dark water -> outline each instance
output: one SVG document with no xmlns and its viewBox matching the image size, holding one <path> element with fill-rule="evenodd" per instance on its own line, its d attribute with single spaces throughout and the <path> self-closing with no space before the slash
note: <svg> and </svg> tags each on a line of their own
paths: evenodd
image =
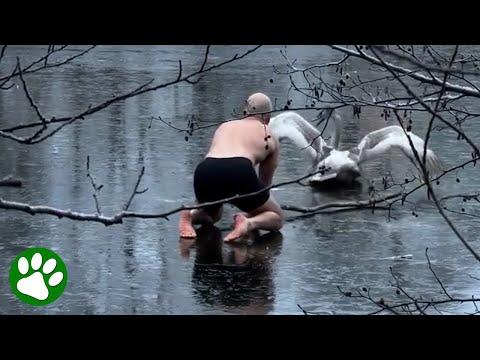
<svg viewBox="0 0 480 360">
<path fill-rule="evenodd" d="M 442 295 L 428 268 L 424 254 L 426 246 L 434 267 L 446 286 L 454 295 L 464 296 L 479 295 L 480 283 L 467 275 L 480 276 L 479 265 L 461 244 L 422 193 L 417 193 L 408 205 L 395 211 L 396 220 L 386 221 L 385 213 L 364 211 L 323 215 L 287 223 L 280 234 L 258 235 L 248 243 L 223 246 L 220 231 L 204 228 L 197 243 L 179 242 L 177 231 L 178 214 L 169 220 L 128 219 L 121 225 L 106 227 L 100 224 L 79 222 L 42 215 L 33 216 L 11 211 L 0 211 L 0 313 L 99 314 L 300 314 L 297 303 L 309 310 L 327 314 L 363 314 L 373 309 L 367 303 L 342 296 L 337 287 L 347 290 L 368 286 L 377 297 L 395 298 L 389 266 L 398 274 L 403 286 L 413 294 L 427 296 Z M 268 46 L 247 58 L 211 73 L 196 85 L 178 85 L 127 100 L 68 127 L 52 138 L 38 145 L 24 146 L 0 138 L 0 177 L 13 173 L 26 181 L 22 189 L 0 188 L 0 196 L 6 199 L 95 213 L 91 187 L 86 175 L 86 157 L 90 155 L 91 169 L 98 182 L 104 184 L 100 198 L 103 213 L 110 214 L 120 210 L 130 194 L 142 165 L 146 168 L 142 184 L 150 190 L 133 201 L 132 210 L 158 213 L 192 201 L 192 173 L 208 148 L 213 128 L 197 132 L 186 142 L 181 134 L 159 122 L 150 123 L 151 115 L 158 115 L 180 127 L 185 127 L 187 117 L 193 114 L 205 121 L 218 121 L 230 117 L 250 92 L 263 91 L 284 105 L 289 85 L 287 78 L 273 74 L 272 66 L 285 64 L 278 47 Z M 149 78 L 165 81 L 175 77 L 178 59 L 182 59 L 185 71 L 200 66 L 203 60 L 203 46 L 172 47 L 100 46 L 73 64 L 27 77 L 33 95 L 46 117 L 68 115 L 133 88 Z M 47 246 L 62 256 L 69 270 L 69 282 L 63 297 L 45 308 L 33 308 L 19 302 L 9 290 L 8 273 L 11 261 L 24 247 Z M 366 189 L 323 194 L 296 184 L 273 191 L 279 203 L 309 206 L 329 201 L 367 198 Z M 1 127 L 35 119 L 20 87 L 0 92 L 0 123 Z M 354 120 L 349 109 L 342 112 L 345 126 L 341 141 L 342 148 L 356 144 L 365 134 L 387 124 L 378 111 L 364 111 L 360 120 Z M 381 185 L 381 176 L 388 170 L 403 180 L 410 168 L 400 155 L 394 154 L 365 166 L 363 182 L 373 179 Z M 478 168 L 469 167 L 449 176 L 437 187 L 439 195 L 478 190 Z M 296 178 L 307 171 L 304 154 L 287 144 L 283 147 L 281 162 L 274 182 Z M 470 153 L 447 132 L 441 132 L 431 145 L 447 166 L 470 157 Z M 290 56 L 298 58 L 299 67 L 338 58 L 326 47 L 289 46 Z M 451 214 L 452 218 L 466 238 L 479 250 L 479 219 Z M 11 48 L 2 66 L 12 66 L 16 54 L 26 60 L 44 54 L 45 48 L 25 47 Z M 246 48 L 217 46 L 212 49 L 213 60 L 222 59 Z M 363 64 L 350 64 L 351 69 L 367 79 L 375 75 Z M 235 209 L 227 206 L 220 227 L 228 227 Z M 455 200 L 449 204 L 456 209 L 465 206 L 469 212 L 478 213 L 474 206 Z M 424 122 L 419 117 L 413 130 L 421 137 L 425 132 Z M 463 313 L 471 308 L 454 306 L 446 310 L 453 313 Z M 393 261 L 391 257 L 412 254 L 412 259 Z M 473 124 L 470 129 L 472 136 L 480 134 L 480 126 Z M 417 218 L 410 215 L 416 205 Z M 299 105 L 303 101 L 290 94 Z"/>
</svg>

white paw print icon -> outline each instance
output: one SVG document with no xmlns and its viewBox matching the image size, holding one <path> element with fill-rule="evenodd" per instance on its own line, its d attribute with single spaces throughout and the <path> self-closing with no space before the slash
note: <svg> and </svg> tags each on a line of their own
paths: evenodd
<svg viewBox="0 0 480 360">
<path fill-rule="evenodd" d="M 49 278 L 47 283 L 45 282 L 45 278 L 54 271 L 57 265 L 57 261 L 53 258 L 48 259 L 42 266 L 43 260 L 41 254 L 37 252 L 32 257 L 30 264 L 25 257 L 21 257 L 18 261 L 18 270 L 20 274 L 25 275 L 29 272 L 30 267 L 35 271 L 27 277 L 20 279 L 17 283 L 17 290 L 23 294 L 30 296 L 38 300 L 44 300 L 48 298 L 49 294 L 49 287 L 54 287 L 61 283 L 64 277 L 63 273 L 58 271 L 53 273 Z"/>
</svg>

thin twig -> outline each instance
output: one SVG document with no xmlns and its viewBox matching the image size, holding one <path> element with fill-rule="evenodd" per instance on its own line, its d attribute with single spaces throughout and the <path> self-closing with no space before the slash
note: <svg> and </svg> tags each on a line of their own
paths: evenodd
<svg viewBox="0 0 480 360">
<path fill-rule="evenodd" d="M 458 238 L 462 243 L 479 262 L 480 260 L 480 256 L 463 237 L 448 217 L 447 217 L 439 203 L 431 186 L 427 171 L 424 164 L 420 160 L 418 153 L 415 148 L 409 135 L 405 132 L 409 141 L 410 145 L 415 157 L 421 168 L 424 176 L 425 183 L 427 186 L 429 193 L 437 207 L 438 211 Z M 430 107 L 421 101 L 418 97 L 403 80 L 399 78 L 395 71 L 385 63 L 385 61 L 378 56 L 372 48 L 372 51 L 375 55 L 380 63 L 387 68 L 388 71 L 394 75 L 397 81 L 401 83 L 404 88 L 421 102 L 422 106 L 429 110 L 432 114 L 437 116 L 440 120 L 448 125 L 451 125 L 459 134 L 463 134 L 465 138 L 474 149 L 476 153 L 480 155 L 480 152 L 473 142 L 462 132 L 443 119 L 440 115 L 435 113 Z M 400 125 L 403 127 L 401 120 L 396 111 L 394 111 Z"/>
<path fill-rule="evenodd" d="M 427 259 L 429 268 L 436 280 L 439 284 L 441 286 L 442 290 L 447 297 L 452 300 L 453 298 L 447 291 L 444 286 L 440 279 L 438 277 L 434 270 L 433 270 L 430 259 L 428 255 L 428 246 L 425 250 L 425 255 Z"/>
<path fill-rule="evenodd" d="M 59 67 L 69 63 L 73 61 L 73 60 L 82 56 L 89 52 L 97 46 L 93 45 L 86 49 L 75 55 L 58 62 L 48 64 L 44 66 L 46 60 L 54 54 L 63 50 L 70 45 L 64 45 L 60 47 L 49 52 L 45 55 L 34 61 L 30 64 L 21 70 L 24 75 L 38 72 L 38 71 L 50 68 Z M 7 76 L 0 77 L 0 82 L 10 81 L 12 78 L 20 75 L 19 71 L 15 68 L 14 72 Z M 38 64 L 42 64 L 44 65 L 34 68 L 33 67 Z"/>
<path fill-rule="evenodd" d="M 21 137 L 11 134 L 12 129 L 0 130 L 0 136 L 25 144 L 36 144 L 52 136 L 64 127 L 71 124 L 76 121 L 84 118 L 108 107 L 113 104 L 127 99 L 136 96 L 149 92 L 155 91 L 183 82 L 193 83 L 198 82 L 200 78 L 194 81 L 192 79 L 198 75 L 203 74 L 241 59 L 249 55 L 259 49 L 261 45 L 258 46 L 246 51 L 240 55 L 236 54 L 231 58 L 216 64 L 211 65 L 207 67 L 201 68 L 189 74 L 161 84 L 148 87 L 154 81 L 152 80 L 138 87 L 134 90 L 106 101 L 95 106 L 91 106 L 86 110 L 75 116 L 67 117 L 60 119 L 56 119 L 55 122 L 62 122 L 62 125 L 49 133 L 39 137 L 33 138 L 32 136 L 26 137 Z M 40 124 L 36 123 L 34 124 L 28 124 L 22 128 L 34 126 L 38 126 Z M 17 125 L 14 130 L 21 129 Z M 54 121 L 53 120 L 45 122 L 48 124 Z M 40 125 L 44 125 L 43 121 Z"/>
<path fill-rule="evenodd" d="M 94 191 L 93 196 L 95 203 L 96 211 L 97 209 L 97 214 L 101 215 L 101 210 L 98 199 L 98 195 L 99 191 L 103 188 L 103 185 L 97 186 L 94 177 L 91 175 L 90 170 L 90 158 L 91 157 L 87 156 L 87 176 L 90 180 Z"/>
<path fill-rule="evenodd" d="M 138 191 L 138 186 L 139 188 L 140 183 L 145 171 L 145 167 L 143 165 L 139 175 L 137 179 L 137 181 L 133 190 L 123 209 L 125 211 L 127 211 L 130 206 L 132 202 L 134 197 L 139 194 L 141 194 L 147 191 L 149 189 L 147 188 L 141 191 Z"/>
</svg>

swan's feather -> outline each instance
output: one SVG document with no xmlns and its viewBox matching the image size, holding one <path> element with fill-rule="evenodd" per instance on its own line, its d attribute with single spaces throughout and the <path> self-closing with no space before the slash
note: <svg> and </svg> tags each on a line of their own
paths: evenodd
<svg viewBox="0 0 480 360">
<path fill-rule="evenodd" d="M 315 122 L 316 120 L 315 124 L 318 128 L 321 125 L 326 127 L 329 122 L 333 121 L 334 125 L 333 135 L 332 136 L 332 140 L 330 144 L 334 149 L 338 149 L 342 127 L 342 120 L 340 116 L 335 109 L 331 108 L 326 108 L 321 110 L 320 110 L 317 116 Z"/>
<path fill-rule="evenodd" d="M 279 140 L 288 139 L 300 148 L 308 152 L 311 158 L 313 163 L 318 163 L 323 158 L 329 154 L 332 148 L 326 144 L 319 131 L 299 114 L 291 111 L 288 111 L 271 118 L 269 124 L 269 128 L 272 134 Z"/>
<path fill-rule="evenodd" d="M 384 155 L 393 148 L 401 150 L 412 162 L 418 169 L 418 163 L 409 141 L 408 136 L 409 136 L 416 151 L 421 160 L 423 160 L 424 140 L 409 131 L 407 136 L 401 126 L 390 126 L 379 130 L 374 131 L 366 135 L 361 141 L 357 147 L 359 152 L 359 164 Z M 431 175 L 437 174 L 442 171 L 442 166 L 436 154 L 431 150 L 427 148 L 426 163 L 427 169 Z"/>
</svg>

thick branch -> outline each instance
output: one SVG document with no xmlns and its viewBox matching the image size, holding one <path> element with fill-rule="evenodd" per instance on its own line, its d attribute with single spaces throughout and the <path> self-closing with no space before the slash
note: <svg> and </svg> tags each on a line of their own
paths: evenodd
<svg viewBox="0 0 480 360">
<path fill-rule="evenodd" d="M 374 57 L 369 55 L 364 52 L 359 52 L 345 48 L 340 46 L 332 45 L 331 47 L 334 49 L 349 55 L 366 60 L 373 64 L 380 65 L 386 68 L 403 74 L 410 73 L 408 76 L 416 80 L 426 83 L 434 85 L 442 85 L 442 81 L 436 77 L 428 77 L 406 68 L 401 67 L 388 62 L 382 62 Z M 480 92 L 472 88 L 453 84 L 447 82 L 445 86 L 446 91 L 455 92 L 474 97 L 480 97 Z"/>
<path fill-rule="evenodd" d="M 372 46 L 380 52 L 384 54 L 390 55 L 402 60 L 406 60 L 413 65 L 417 66 L 422 69 L 434 72 L 446 73 L 445 72 L 456 74 L 467 75 L 472 75 L 479 76 L 480 74 L 478 71 L 467 71 L 460 69 L 451 69 L 451 65 L 446 67 L 428 65 L 422 62 L 417 58 L 412 58 L 414 57 L 404 55 L 394 51 L 390 50 L 384 46 Z"/>
<path fill-rule="evenodd" d="M 124 218 L 141 218 L 145 219 L 158 218 L 168 219 L 168 216 L 184 210 L 198 209 L 203 207 L 222 204 L 230 201 L 260 194 L 271 189 L 291 184 L 298 183 L 307 178 L 325 171 L 323 170 L 307 174 L 299 178 L 272 185 L 258 191 L 252 193 L 241 195 L 237 195 L 221 200 L 194 205 L 187 206 L 183 205 L 175 209 L 160 213 L 149 213 L 131 212 L 123 210 L 112 216 L 106 216 L 98 214 L 89 214 L 77 212 L 69 210 L 58 209 L 46 206 L 33 206 L 29 204 L 4 200 L 0 197 L 0 209 L 23 211 L 32 215 L 39 214 L 47 214 L 56 216 L 60 218 L 68 218 L 73 220 L 86 221 L 90 221 L 102 223 L 107 226 L 110 225 L 122 223 Z M 140 175 L 133 192 L 128 201 L 125 208 L 129 207 L 134 195 L 142 192 L 137 191 L 141 177 Z"/>
<path fill-rule="evenodd" d="M 381 198 L 365 200 L 361 201 L 348 201 L 332 202 L 312 207 L 302 207 L 291 205 L 286 205 L 282 206 L 282 209 L 304 213 L 316 212 L 322 210 L 333 208 L 345 208 L 350 207 L 357 208 L 370 207 L 375 206 L 375 204 L 384 202 L 388 200 L 400 197 L 403 193 L 399 192 L 397 193 L 388 195 Z"/>
<path fill-rule="evenodd" d="M 9 187 L 21 187 L 22 185 L 22 181 L 19 179 L 12 176 L 8 176 L 0 180 L 0 186 Z"/>
</svg>

